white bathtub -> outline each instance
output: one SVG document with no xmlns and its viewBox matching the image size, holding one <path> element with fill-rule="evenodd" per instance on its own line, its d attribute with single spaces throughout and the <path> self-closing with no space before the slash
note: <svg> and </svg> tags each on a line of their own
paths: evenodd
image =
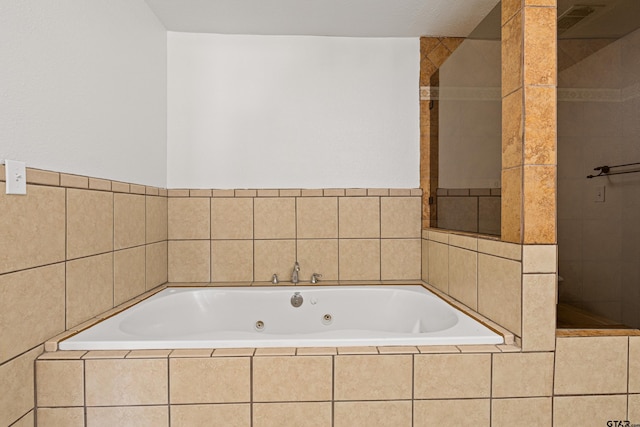
<svg viewBox="0 0 640 427">
<path fill-rule="evenodd" d="M 158 349 L 197 348 L 324 347 L 409 345 L 503 344 L 503 337 L 450 305 L 420 285 L 377 286 L 324 286 L 168 288 L 120 313 L 101 322 L 59 343 L 59 350 Z M 298 291 L 303 300 L 302 306 L 293 307 L 290 298 Z"/>
</svg>

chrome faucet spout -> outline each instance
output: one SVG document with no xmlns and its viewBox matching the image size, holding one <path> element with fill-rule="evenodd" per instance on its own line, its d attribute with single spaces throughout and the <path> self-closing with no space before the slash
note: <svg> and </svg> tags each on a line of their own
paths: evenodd
<svg viewBox="0 0 640 427">
<path fill-rule="evenodd" d="M 291 280 L 293 284 L 298 284 L 299 282 L 299 277 L 300 267 L 298 262 L 296 261 L 293 268 Z"/>
</svg>

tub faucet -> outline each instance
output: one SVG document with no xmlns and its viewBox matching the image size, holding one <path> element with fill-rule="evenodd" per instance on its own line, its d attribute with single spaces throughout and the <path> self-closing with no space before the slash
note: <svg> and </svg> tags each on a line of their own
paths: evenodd
<svg viewBox="0 0 640 427">
<path fill-rule="evenodd" d="M 291 280 L 293 284 L 298 284 L 299 282 L 299 275 L 300 267 L 298 262 L 296 261 L 293 268 Z"/>
</svg>

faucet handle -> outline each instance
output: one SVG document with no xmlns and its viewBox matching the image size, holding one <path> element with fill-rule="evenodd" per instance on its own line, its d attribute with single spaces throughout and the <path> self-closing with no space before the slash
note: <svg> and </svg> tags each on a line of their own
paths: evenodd
<svg viewBox="0 0 640 427">
<path fill-rule="evenodd" d="M 321 277 L 322 277 L 322 274 L 317 273 L 313 273 L 310 280 L 310 283 L 315 284 L 319 282 Z"/>
<path fill-rule="evenodd" d="M 271 283 L 274 284 L 278 284 L 279 282 L 279 280 L 277 274 L 273 274 Z"/>
</svg>

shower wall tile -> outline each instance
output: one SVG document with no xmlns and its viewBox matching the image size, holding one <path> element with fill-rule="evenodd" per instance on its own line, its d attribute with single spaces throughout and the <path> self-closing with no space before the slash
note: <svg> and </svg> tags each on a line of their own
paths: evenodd
<svg viewBox="0 0 640 427">
<path fill-rule="evenodd" d="M 66 262 L 66 325 L 67 329 L 83 322 L 113 307 L 114 280 L 113 253 L 104 254 L 70 261 Z"/>
<path fill-rule="evenodd" d="M 78 360 L 56 360 L 54 361 L 36 361 L 36 384 L 38 384 L 36 397 L 38 406 L 42 407 L 69 406 L 84 406 L 84 365 L 82 361 Z"/>
<path fill-rule="evenodd" d="M 302 197 L 297 199 L 296 203 L 297 213 L 297 237 L 300 239 L 323 238 L 338 238 L 338 198 L 334 197 Z"/>
<path fill-rule="evenodd" d="M 146 227 L 146 243 L 154 243 L 167 240 L 168 236 L 168 200 L 166 197 L 146 196 L 146 219 L 145 223 Z"/>
<path fill-rule="evenodd" d="M 114 285 L 113 289 L 114 306 L 121 304 L 145 292 L 146 288 L 145 280 L 146 268 L 145 246 L 139 246 L 134 248 L 117 251 L 113 253 L 114 271 Z"/>
<path fill-rule="evenodd" d="M 426 282 L 429 282 L 429 240 L 423 238 L 421 242 L 422 247 L 421 248 L 422 252 L 421 275 L 421 279 Z"/>
<path fill-rule="evenodd" d="M 510 19 L 503 24 L 502 29 L 502 93 L 503 97 L 513 92 L 522 87 L 523 72 L 522 68 L 523 52 L 522 13 L 515 13 Z M 510 15 L 511 10 L 510 3 L 503 3 L 503 11 Z"/>
<path fill-rule="evenodd" d="M 85 427 L 85 410 L 81 407 L 77 407 L 73 408 L 37 408 L 37 416 L 38 424 L 44 426 L 54 426 L 77 427 Z M 33 421 L 28 425 L 33 426 Z M 18 424 L 14 424 L 13 426 L 18 426 Z"/>
<path fill-rule="evenodd" d="M 213 240 L 211 243 L 211 282 L 249 282 L 253 281 L 253 267 L 254 263 L 253 254 L 254 249 L 252 240 Z"/>
<path fill-rule="evenodd" d="M 113 241 L 114 231 L 113 226 L 114 212 L 113 203 L 114 197 L 113 193 L 97 191 L 74 189 L 69 188 L 67 192 L 67 259 L 71 259 L 113 251 Z"/>
<path fill-rule="evenodd" d="M 348 400 L 383 400 L 410 399 L 412 395 L 412 355 L 339 355 L 334 357 L 334 397 L 335 401 Z"/>
<path fill-rule="evenodd" d="M 123 406 L 119 407 L 115 407 L 91 407 L 87 408 L 87 425 L 98 427 L 125 426 L 148 427 L 169 427 L 169 411 L 167 406 Z"/>
<path fill-rule="evenodd" d="M 339 280 L 380 280 L 380 253 L 381 243 L 379 239 L 339 239 Z"/>
<path fill-rule="evenodd" d="M 557 283 L 557 274 L 524 274 L 522 280 L 522 347 L 524 351 L 550 351 L 555 349 L 556 321 Z"/>
<path fill-rule="evenodd" d="M 339 279 L 338 268 L 338 239 L 317 239 L 303 240 L 301 239 L 297 241 L 297 259 L 300 264 L 300 273 L 302 281 L 310 281 L 311 274 L 316 273 L 322 274 L 321 281 L 334 281 Z"/>
<path fill-rule="evenodd" d="M 478 291 L 477 266 L 477 260 L 478 256 L 477 252 L 449 246 L 449 284 L 448 291 L 449 295 L 466 305 L 472 309 L 477 310 Z"/>
<path fill-rule="evenodd" d="M 114 249 L 117 250 L 145 244 L 145 212 L 146 196 L 116 193 L 114 196 Z"/>
<path fill-rule="evenodd" d="M 287 282 L 291 280 L 291 275 L 296 253 L 296 240 L 254 240 L 254 281 L 271 281 L 273 273 L 277 275 L 283 282 Z"/>
<path fill-rule="evenodd" d="M 291 239 L 296 237 L 296 198 L 283 197 L 285 198 L 256 198 L 254 201 L 254 239 Z"/>
<path fill-rule="evenodd" d="M 376 197 L 345 197 L 339 199 L 339 238 L 380 238 L 380 198 Z"/>
<path fill-rule="evenodd" d="M 381 280 L 419 280 L 421 275 L 421 241 L 418 239 L 381 239 Z"/>
<path fill-rule="evenodd" d="M 521 263 L 483 254 L 478 254 L 478 311 L 517 335 L 521 337 L 522 295 Z"/>
<path fill-rule="evenodd" d="M 332 397 L 332 356 L 311 356 L 294 358 L 283 356 L 281 357 L 256 357 L 253 361 L 253 373 L 252 402 L 313 401 L 329 401 Z"/>
<path fill-rule="evenodd" d="M 421 220 L 420 216 L 421 202 L 420 198 L 414 197 L 386 197 L 381 199 L 381 215 L 380 219 L 381 223 L 381 238 L 419 238 L 421 234 Z"/>
<path fill-rule="evenodd" d="M 258 403 L 253 405 L 253 427 L 278 427 L 288 425 L 295 426 L 316 427 L 332 427 L 332 404 L 329 402 L 306 402 L 304 403 Z"/>
<path fill-rule="evenodd" d="M 252 239 L 254 234 L 253 227 L 253 215 L 254 203 L 252 198 L 226 198 L 214 197 L 211 201 L 211 239 Z"/>
<path fill-rule="evenodd" d="M 228 358 L 169 358 L 170 403 L 174 404 L 187 403 L 219 403 L 250 402 L 250 390 L 251 372 L 250 359 L 246 357 L 230 357 Z"/>
<path fill-rule="evenodd" d="M 167 282 L 168 278 L 168 243 L 165 241 L 146 245 L 145 262 L 145 289 L 148 290 Z"/>
<path fill-rule="evenodd" d="M 556 63 L 557 59 L 555 54 L 557 50 L 556 11 L 556 7 L 530 7 L 528 6 L 524 8 L 524 38 L 523 42 L 524 56 L 524 68 L 523 81 L 525 85 L 549 85 L 554 86 L 556 83 Z"/>
<path fill-rule="evenodd" d="M 556 396 L 553 400 L 553 425 L 559 427 L 566 427 L 578 425 L 607 425 L 607 421 L 620 419 L 624 418 L 627 410 L 627 395 L 595 395 L 593 396 Z"/>
<path fill-rule="evenodd" d="M 523 174 L 524 179 L 523 200 L 524 229 L 523 238 L 523 243 L 528 244 L 553 244 L 557 242 L 556 230 L 556 165 L 550 166 L 525 166 Z"/>
<path fill-rule="evenodd" d="M 168 282 L 210 282 L 211 244 L 209 240 L 179 240 L 168 242 Z"/>
<path fill-rule="evenodd" d="M 450 400 L 416 400 L 414 404 L 414 414 L 413 427 L 424 427 L 436 425 L 460 425 L 489 426 L 491 422 L 490 407 L 490 399 L 471 399 L 457 400 L 454 399 Z"/>
<path fill-rule="evenodd" d="M 352 402 L 336 402 L 334 408 L 334 427 L 370 426 L 391 427 L 412 427 L 412 406 L 411 401 L 354 401 Z"/>
<path fill-rule="evenodd" d="M 628 336 L 618 337 L 558 337 L 556 344 L 556 357 L 554 378 L 554 394 L 559 395 L 602 394 L 627 393 L 627 374 Z M 606 365 L 607 369 L 601 369 Z"/>
<path fill-rule="evenodd" d="M 251 427 L 251 404 L 220 404 L 198 405 L 188 404 L 190 405 L 171 405 L 170 409 L 172 426 L 181 427 L 196 426 L 221 427 Z"/>
<path fill-rule="evenodd" d="M 544 353 L 521 353 L 493 354 L 492 385 L 492 397 L 496 398 L 519 397 L 532 397 L 551 396 L 553 391 L 553 375 L 554 355 L 551 351 Z"/>
<path fill-rule="evenodd" d="M 524 164 L 531 165 L 539 165 L 544 164 L 551 165 L 555 165 L 557 161 L 556 146 L 557 133 L 555 121 L 549 120 L 549 117 L 556 117 L 557 113 L 556 90 L 555 86 L 550 87 L 538 86 L 527 86 L 524 90 L 524 106 L 525 110 L 524 119 L 524 132 L 525 136 L 524 147 Z"/>
<path fill-rule="evenodd" d="M 555 273 L 557 265 L 557 245 L 525 245 L 522 247 L 523 253 L 523 273 Z"/>
<path fill-rule="evenodd" d="M 546 398 L 521 398 L 499 399 L 492 399 L 491 408 L 491 412 L 492 426 L 499 427 L 508 427 L 516 425 L 523 425 L 541 427 L 552 427 L 552 397 Z"/>
<path fill-rule="evenodd" d="M 210 239 L 210 198 L 203 198 L 196 197 L 192 198 L 168 198 L 168 238 L 171 240 L 183 240 L 206 239 Z"/>
<path fill-rule="evenodd" d="M 480 398 L 489 397 L 491 392 L 491 354 L 422 354 L 414 356 L 414 398 L 419 399 L 454 398 Z"/>
<path fill-rule="evenodd" d="M 428 275 L 430 284 L 436 287 L 445 293 L 449 293 L 449 246 L 446 244 L 436 242 L 431 240 L 428 246 L 428 267 L 429 271 Z"/>
<path fill-rule="evenodd" d="M 524 91 L 521 87 L 514 91 L 503 98 L 502 103 L 503 120 L 502 121 L 502 168 L 507 169 L 522 165 L 523 147 L 523 96 Z"/>
<path fill-rule="evenodd" d="M 64 262 L 54 265 L 41 267 L 0 276 L 0 321 L 3 343 L 0 347 L 0 364 L 18 355 L 41 343 L 48 338 L 65 330 L 65 314 L 64 310 L 65 294 Z"/>
<path fill-rule="evenodd" d="M 17 270 L 63 261 L 65 257 L 65 190 L 61 188 L 45 187 L 27 185 L 27 195 L 5 195 L 5 183 L 0 183 L 0 211 L 3 217 L 10 219 L 11 226 L 2 227 L 0 234 L 0 251 L 3 255 L 0 259 L 0 274 Z M 46 209 L 41 208 L 46 205 Z"/>
</svg>

